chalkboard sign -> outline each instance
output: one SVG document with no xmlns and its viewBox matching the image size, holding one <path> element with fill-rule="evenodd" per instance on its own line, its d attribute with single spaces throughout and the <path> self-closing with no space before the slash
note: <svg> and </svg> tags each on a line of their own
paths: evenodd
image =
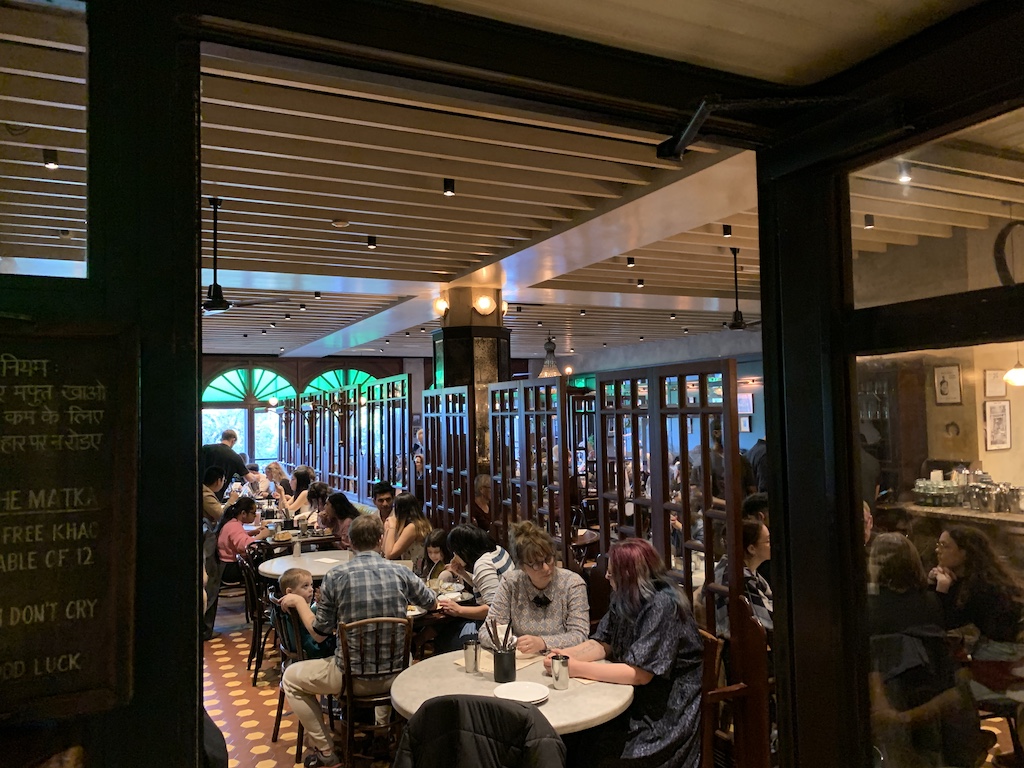
<svg viewBox="0 0 1024 768">
<path fill-rule="evenodd" d="M 94 331 L 54 328 L 23 333 L 0 333 L 0 659 L 0 720 L 49 718 L 99 711 L 126 702 L 131 692 L 134 585 L 138 402 L 138 345 L 133 334 L 106 328 Z"/>
</svg>

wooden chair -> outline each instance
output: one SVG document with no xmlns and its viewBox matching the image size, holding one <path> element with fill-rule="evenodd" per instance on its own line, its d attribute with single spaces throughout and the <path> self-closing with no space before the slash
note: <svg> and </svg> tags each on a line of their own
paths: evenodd
<svg viewBox="0 0 1024 768">
<path fill-rule="evenodd" d="M 301 619 L 297 610 L 292 607 L 288 612 L 289 620 L 284 622 L 284 612 L 275 603 L 271 610 L 272 623 L 276 637 L 278 650 L 282 660 L 281 667 L 283 677 L 285 669 L 293 663 L 307 660 L 302 644 Z M 285 699 L 283 687 L 279 691 L 279 696 L 272 738 L 274 744 L 278 740 Z M 302 761 L 304 730 L 302 723 L 298 721 L 295 751 L 295 764 Z M 330 728 L 334 730 L 334 696 L 328 695 L 328 707 L 330 715 Z"/>
<path fill-rule="evenodd" d="M 343 755 L 343 764 L 350 767 L 354 753 L 356 731 L 368 732 L 376 736 L 383 730 L 388 737 L 389 749 L 396 716 L 393 711 L 389 722 L 385 725 L 356 725 L 356 712 L 368 710 L 372 719 L 377 707 L 390 706 L 390 685 L 394 678 L 409 666 L 413 628 L 412 621 L 407 618 L 372 618 L 349 623 L 339 623 L 338 640 L 344 660 L 344 680 L 340 698 L 343 725 L 345 730 L 345 747 Z"/>
<path fill-rule="evenodd" d="M 242 574 L 245 591 L 246 610 L 252 625 L 252 634 L 249 654 L 247 661 L 247 669 L 253 669 L 253 685 L 255 686 L 263 660 L 265 645 L 272 628 L 269 624 L 270 604 L 266 584 L 259 576 L 256 567 L 247 555 L 236 555 L 236 561 Z"/>
<path fill-rule="evenodd" d="M 586 583 L 590 610 L 590 618 L 591 632 L 595 629 L 600 621 L 607 612 L 610 605 L 611 587 L 606 576 L 607 572 L 608 558 L 606 554 L 600 554 L 596 559 L 594 566 L 584 569 L 581 573 Z"/>
</svg>

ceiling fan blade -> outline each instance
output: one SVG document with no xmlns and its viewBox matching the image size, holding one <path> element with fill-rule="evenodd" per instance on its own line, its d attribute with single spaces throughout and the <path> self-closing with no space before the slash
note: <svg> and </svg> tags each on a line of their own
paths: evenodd
<svg viewBox="0 0 1024 768">
<path fill-rule="evenodd" d="M 230 302 L 232 307 L 244 307 L 264 305 L 274 304 L 286 302 L 292 300 L 286 297 L 282 297 L 278 298 L 256 299 L 250 300 L 232 301 Z"/>
<path fill-rule="evenodd" d="M 762 322 L 762 320 L 757 320 L 746 323 L 746 327 L 748 328 L 760 326 Z"/>
</svg>

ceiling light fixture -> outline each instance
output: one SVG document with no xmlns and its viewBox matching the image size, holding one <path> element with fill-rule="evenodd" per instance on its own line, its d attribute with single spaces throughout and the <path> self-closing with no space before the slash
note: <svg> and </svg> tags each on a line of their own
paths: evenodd
<svg viewBox="0 0 1024 768">
<path fill-rule="evenodd" d="M 722 224 L 722 233 L 724 238 L 732 238 L 732 229 L 731 225 L 727 224 Z"/>
<path fill-rule="evenodd" d="M 491 296 L 484 294 L 485 295 L 478 296 L 474 302 L 474 308 L 482 315 L 486 316 L 492 314 L 497 307 L 497 304 Z"/>
<path fill-rule="evenodd" d="M 455 195 L 455 180 L 451 178 L 444 178 L 443 183 L 443 194 L 447 197 L 451 197 Z"/>
<path fill-rule="evenodd" d="M 385 344 L 390 344 L 390 340 L 388 339 L 386 339 L 385 342 Z"/>
<path fill-rule="evenodd" d="M 571 347 L 569 351 L 571 352 L 569 353 L 575 353 L 575 349 Z"/>
<path fill-rule="evenodd" d="M 283 353 L 285 350 L 285 348 L 284 347 L 280 347 L 278 351 Z"/>
<path fill-rule="evenodd" d="M 645 280 L 642 278 L 638 278 L 636 284 L 638 288 L 644 288 L 645 286 Z"/>
<path fill-rule="evenodd" d="M 265 329 L 261 329 L 261 335 L 265 335 L 267 334 L 267 330 Z"/>
<path fill-rule="evenodd" d="M 276 328 L 276 322 L 270 322 L 269 325 L 272 328 Z"/>
<path fill-rule="evenodd" d="M 586 316 L 586 310 L 584 309 L 580 309 L 579 311 L 579 315 L 582 316 Z"/>
<path fill-rule="evenodd" d="M 910 162 L 905 161 L 899 161 L 898 166 L 898 181 L 903 184 L 907 184 L 911 182 L 912 178 Z"/>
<path fill-rule="evenodd" d="M 319 301 L 322 297 L 321 296 L 321 292 L 319 291 L 315 291 L 314 294 L 314 298 Z"/>
<path fill-rule="evenodd" d="M 420 333 L 424 333 L 426 332 L 426 328 L 425 327 L 421 327 L 419 330 Z"/>
<path fill-rule="evenodd" d="M 291 319 L 291 315 L 289 313 L 285 313 L 284 318 L 284 319 L 288 320 Z"/>
<path fill-rule="evenodd" d="M 626 264 L 627 268 L 631 268 L 635 267 L 635 258 L 630 256 L 626 260 Z"/>
<path fill-rule="evenodd" d="M 518 314 L 522 312 L 522 306 L 520 305 L 518 305 L 516 310 Z"/>
<path fill-rule="evenodd" d="M 383 353 L 384 351 L 384 349 L 383 348 L 379 348 L 379 352 Z"/>
<path fill-rule="evenodd" d="M 242 336 L 243 338 L 247 338 L 248 336 L 248 334 L 247 333 L 243 333 Z"/>
<path fill-rule="evenodd" d="M 304 303 L 300 303 L 299 308 L 300 311 L 306 311 L 306 306 Z"/>
<path fill-rule="evenodd" d="M 1006 383 L 1016 387 L 1024 386 L 1024 365 L 1020 362 L 1019 343 L 1017 344 L 1017 361 L 1015 365 L 1004 374 L 1003 378 Z"/>
<path fill-rule="evenodd" d="M 685 335 L 689 333 L 689 329 L 687 328 L 683 328 L 683 334 Z"/>
<path fill-rule="evenodd" d="M 875 224 L 874 218 L 873 214 L 864 214 L 864 230 L 870 230 L 874 228 Z"/>
<path fill-rule="evenodd" d="M 442 297 L 438 297 L 433 303 L 433 307 L 435 312 L 438 316 L 445 317 L 447 316 L 450 306 L 447 300 Z"/>
<path fill-rule="evenodd" d="M 410 335 L 410 332 L 408 331 L 406 331 L 404 335 L 407 337 L 411 336 Z"/>
<path fill-rule="evenodd" d="M 344 219 L 335 219 L 330 222 L 333 227 L 338 228 L 345 228 L 349 226 L 350 222 Z"/>
<path fill-rule="evenodd" d="M 58 154 L 56 149 L 43 149 L 42 151 L 44 167 L 49 170 L 57 170 L 59 167 Z"/>
<path fill-rule="evenodd" d="M 369 235 L 367 239 L 367 248 L 372 250 L 377 248 L 377 238 L 373 235 Z"/>
<path fill-rule="evenodd" d="M 537 377 L 542 378 L 557 377 L 561 375 L 554 352 L 556 347 L 553 339 L 550 335 L 544 343 L 545 357 L 542 368 Z"/>
<path fill-rule="evenodd" d="M 672 312 L 674 313 L 670 313 L 670 320 L 675 320 L 676 318 L 676 313 Z"/>
<path fill-rule="evenodd" d="M 643 342 L 644 340 L 644 336 L 640 336 L 639 339 L 640 342 Z"/>
</svg>

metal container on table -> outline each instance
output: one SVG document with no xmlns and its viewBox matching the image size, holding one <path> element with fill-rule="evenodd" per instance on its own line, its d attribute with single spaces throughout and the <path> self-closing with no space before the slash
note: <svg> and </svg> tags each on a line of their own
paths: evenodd
<svg viewBox="0 0 1024 768">
<path fill-rule="evenodd" d="M 1007 491 L 1008 513 L 1022 513 L 1022 502 L 1024 502 L 1024 486 L 1009 486 Z"/>
</svg>

